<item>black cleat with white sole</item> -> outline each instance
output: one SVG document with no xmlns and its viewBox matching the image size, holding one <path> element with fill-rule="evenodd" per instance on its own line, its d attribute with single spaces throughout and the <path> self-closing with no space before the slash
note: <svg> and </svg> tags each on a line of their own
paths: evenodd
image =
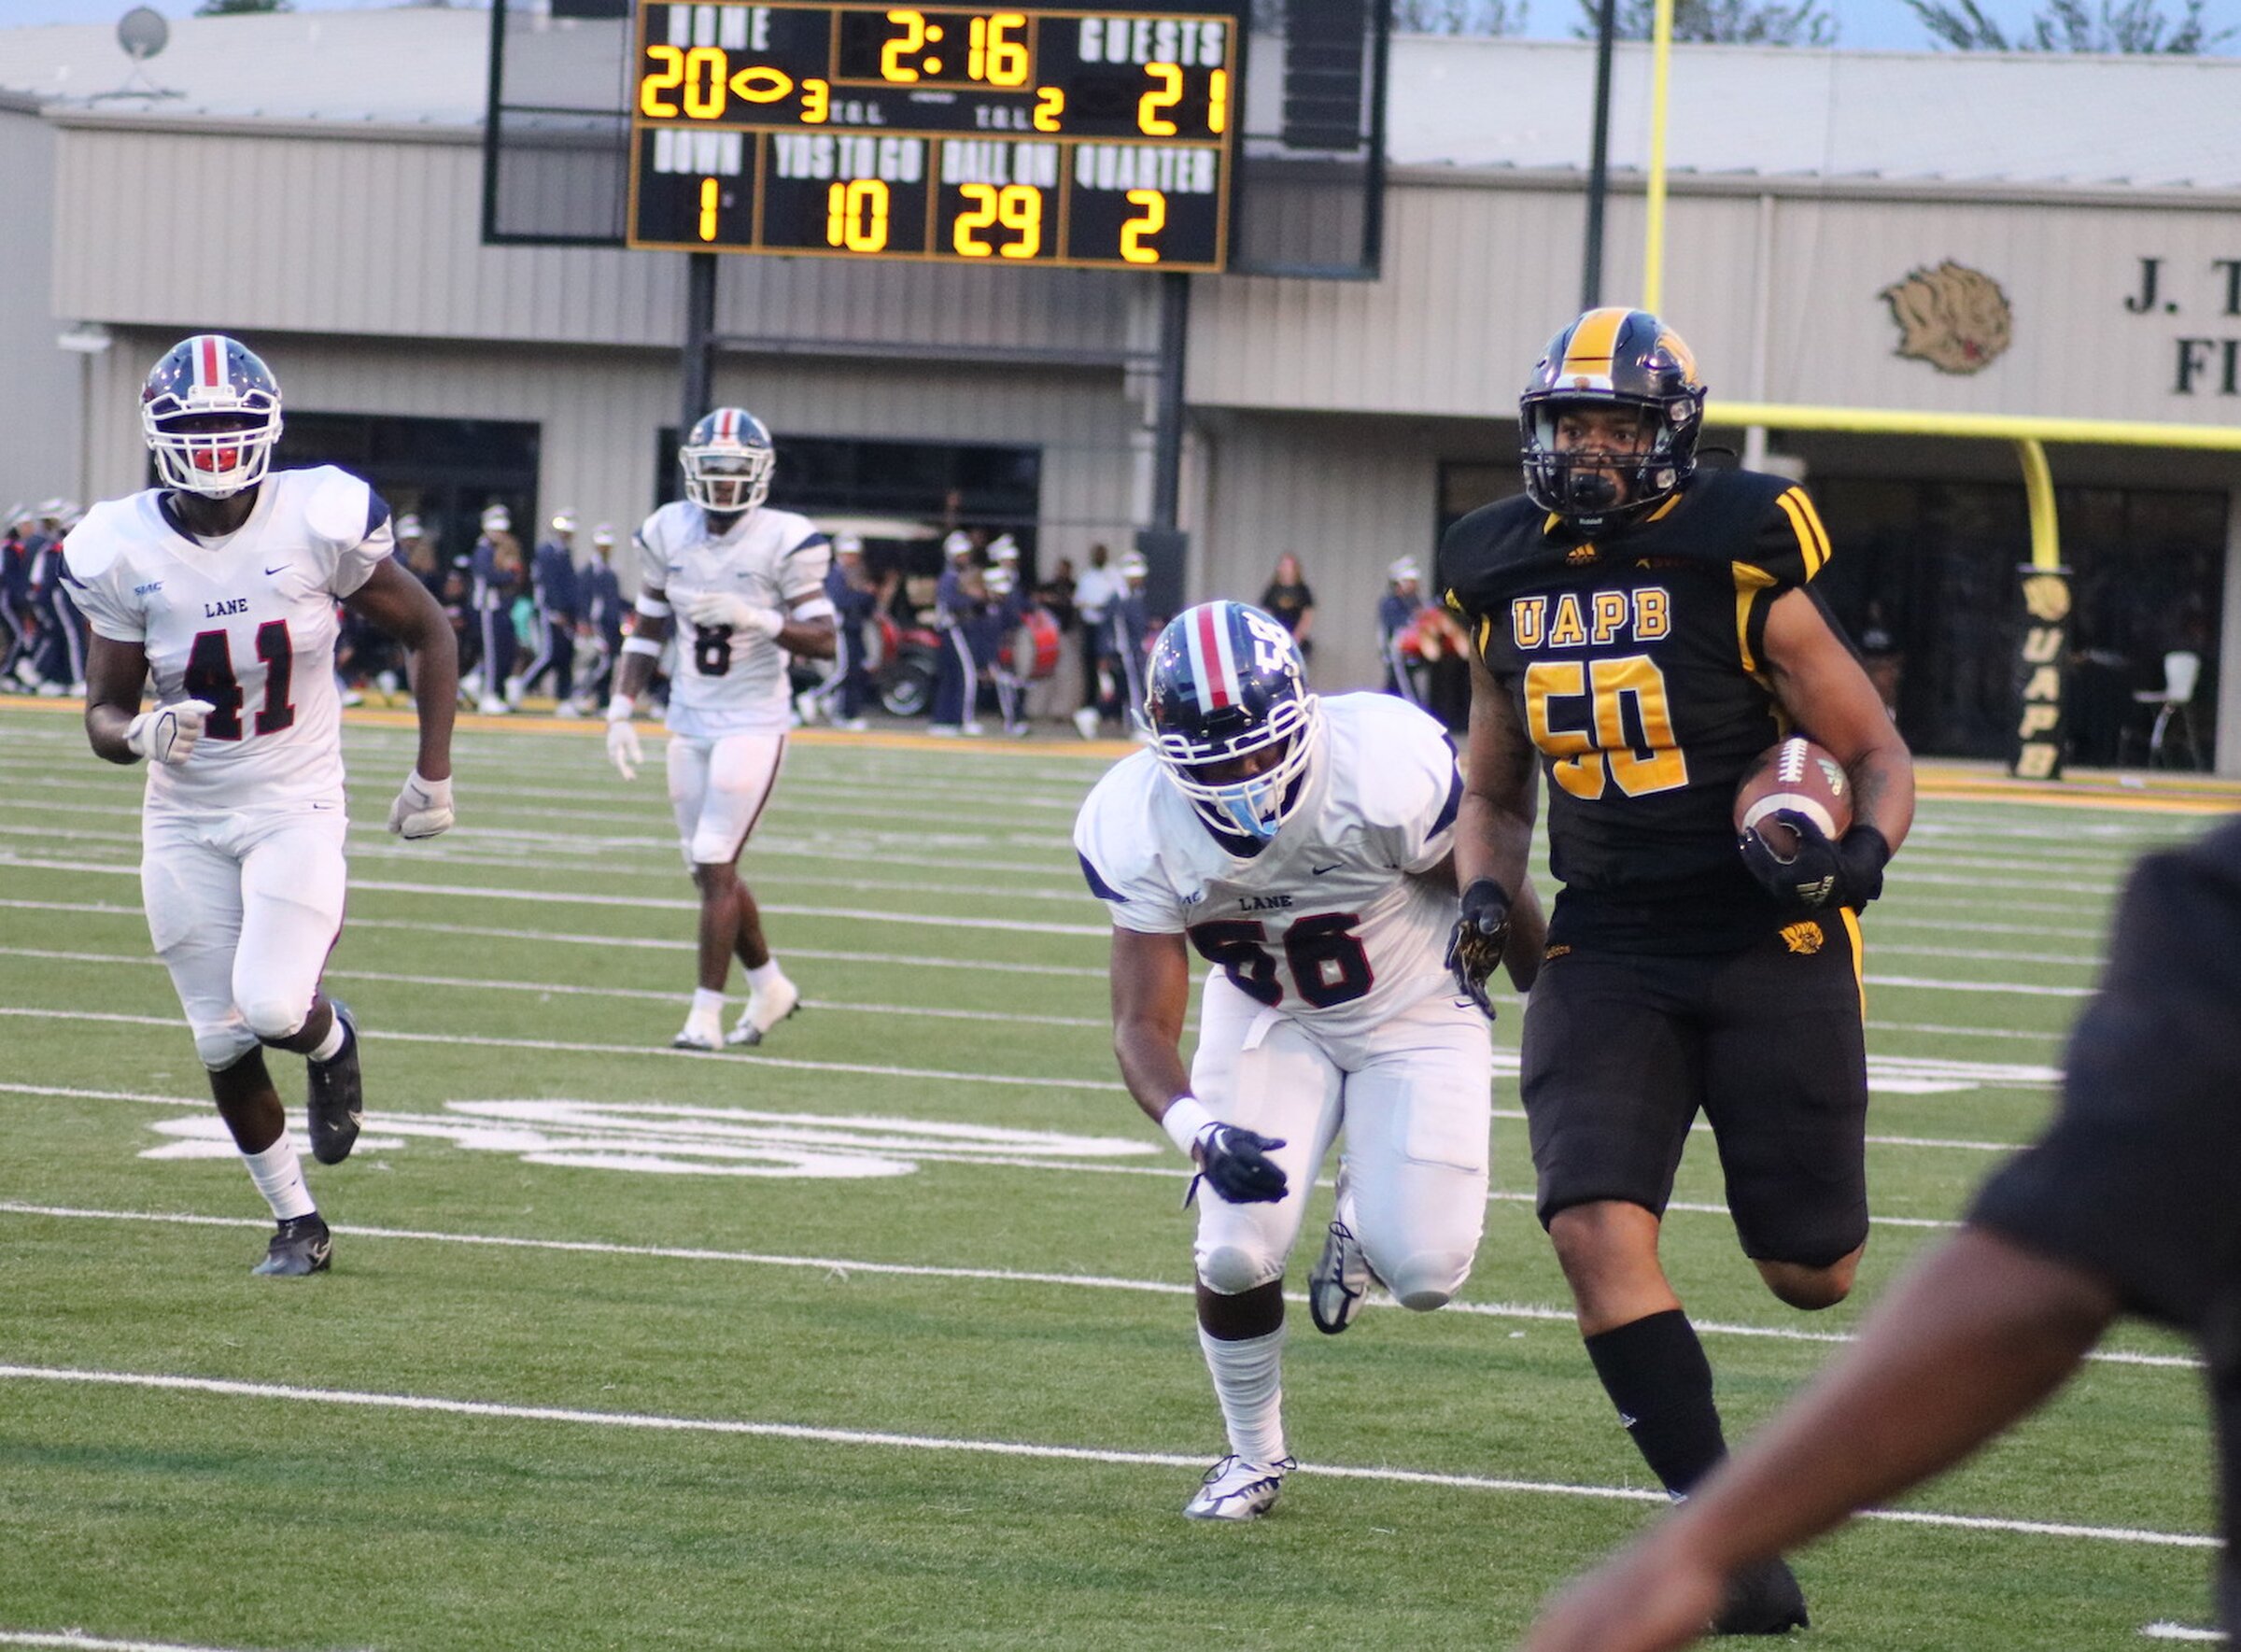
<svg viewBox="0 0 2241 1652">
<path fill-rule="evenodd" d="M 1807 1607 L 1800 1586 L 1786 1562 L 1779 1557 L 1741 1572 L 1730 1580 L 1723 1607 L 1708 1628 L 1711 1634 L 1720 1636 L 1773 1636 L 1810 1627 Z"/>
<path fill-rule="evenodd" d="M 362 1118 L 362 1089 L 355 1020 L 344 1001 L 330 998 L 331 1007 L 345 1036 L 343 1046 L 330 1061 L 308 1060 L 307 1111 L 313 1156 L 323 1165 L 336 1165 L 348 1157 L 359 1136 Z"/>
<path fill-rule="evenodd" d="M 315 1211 L 303 1216 L 281 1221 L 263 1261 L 252 1270 L 254 1275 L 268 1277 L 303 1277 L 329 1269 L 331 1261 L 331 1233 L 322 1218 Z"/>
</svg>

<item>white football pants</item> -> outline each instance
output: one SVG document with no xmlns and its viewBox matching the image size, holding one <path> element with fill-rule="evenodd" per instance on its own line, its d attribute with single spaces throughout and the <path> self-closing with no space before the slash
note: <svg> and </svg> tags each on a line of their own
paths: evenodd
<svg viewBox="0 0 2241 1652">
<path fill-rule="evenodd" d="M 672 733 L 668 742 L 667 771 L 669 791 L 687 866 L 734 864 L 775 788 L 786 740 L 782 733 L 742 733 L 705 739 Z"/>
<path fill-rule="evenodd" d="M 229 1066 L 265 1039 L 289 1038 L 303 1028 L 343 921 L 346 882 L 345 813 L 335 809 L 193 817 L 152 813 L 145 818 L 141 874 L 145 910 L 155 951 L 169 970 L 202 1061 L 212 1071 Z"/>
<path fill-rule="evenodd" d="M 1285 1170 L 1290 1191 L 1278 1202 L 1231 1205 L 1201 1186 L 1195 1258 L 1198 1278 L 1217 1293 L 1236 1294 L 1280 1278 L 1298 1237 L 1315 1174 L 1342 1126 L 1351 1224 L 1374 1271 L 1401 1304 L 1418 1310 L 1439 1307 L 1460 1287 L 1470 1272 L 1483 1230 L 1489 1173 L 1492 1057 L 1490 1028 L 1478 1010 L 1434 995 L 1362 1036 L 1325 1038 L 1305 1023 L 1264 1008 L 1215 970 L 1207 977 L 1192 1076 L 1193 1092 L 1215 1117 L 1287 1143 L 1271 1155 Z"/>
</svg>

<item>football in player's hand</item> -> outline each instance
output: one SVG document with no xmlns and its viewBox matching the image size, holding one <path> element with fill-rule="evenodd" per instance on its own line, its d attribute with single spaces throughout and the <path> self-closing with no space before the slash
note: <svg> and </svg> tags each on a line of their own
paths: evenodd
<svg viewBox="0 0 2241 1652">
<path fill-rule="evenodd" d="M 1739 836 L 1755 829 L 1770 853 L 1784 862 L 1796 854 L 1798 833 L 1777 816 L 1785 810 L 1805 815 L 1831 841 L 1840 839 L 1853 823 L 1852 791 L 1843 767 L 1831 753 L 1803 736 L 1795 736 L 1769 748 L 1756 758 L 1737 788 L 1733 819 Z"/>
</svg>

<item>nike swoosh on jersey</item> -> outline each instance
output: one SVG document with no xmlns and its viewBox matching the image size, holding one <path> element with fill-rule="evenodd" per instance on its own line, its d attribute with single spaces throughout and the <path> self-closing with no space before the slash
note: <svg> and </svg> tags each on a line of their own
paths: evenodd
<svg viewBox="0 0 2241 1652">
<path fill-rule="evenodd" d="M 1322 875 L 1338 868 L 1345 863 L 1332 863 L 1332 865 L 1312 867 L 1311 870 L 1314 875 Z"/>
<path fill-rule="evenodd" d="M 265 574 L 269 576 L 287 571 L 290 565 L 285 563 L 276 567 L 269 567 L 264 569 Z"/>
</svg>

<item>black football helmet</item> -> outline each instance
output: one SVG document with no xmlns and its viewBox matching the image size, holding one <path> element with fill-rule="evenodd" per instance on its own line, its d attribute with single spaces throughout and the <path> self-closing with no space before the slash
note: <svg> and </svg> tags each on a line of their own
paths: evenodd
<svg viewBox="0 0 2241 1652">
<path fill-rule="evenodd" d="M 1655 316 L 1635 308 L 1607 307 L 1587 311 L 1558 332 L 1543 351 L 1520 399 L 1520 439 L 1526 490 L 1536 504 L 1591 532 L 1646 513 L 1684 487 L 1693 473 L 1706 392 L 1686 343 Z M 1587 448 L 1559 451 L 1556 435 L 1561 414 L 1585 407 L 1631 409 L 1642 420 L 1642 439 L 1638 451 Z"/>
<path fill-rule="evenodd" d="M 1290 634 L 1275 617 L 1248 604 L 1219 600 L 1188 609 L 1165 625 L 1150 655 L 1146 709 L 1155 757 L 1207 826 L 1224 836 L 1263 840 L 1272 839 L 1300 803 L 1320 727 L 1319 700 L 1307 689 L 1304 661 Z M 1285 748 L 1270 766 L 1245 779 L 1208 779 L 1201 770 L 1277 746 Z"/>
<path fill-rule="evenodd" d="M 753 511 L 767 498 L 775 466 L 775 448 L 769 432 L 761 421 L 742 408 L 726 406 L 707 414 L 696 423 L 680 450 L 686 497 L 711 513 L 725 515 Z"/>
<path fill-rule="evenodd" d="M 280 388 L 261 360 L 239 342 L 223 334 L 198 334 L 176 344 L 154 366 L 143 386 L 141 426 L 162 482 L 171 488 L 214 498 L 229 497 L 254 486 L 264 477 L 282 429 Z"/>
</svg>

